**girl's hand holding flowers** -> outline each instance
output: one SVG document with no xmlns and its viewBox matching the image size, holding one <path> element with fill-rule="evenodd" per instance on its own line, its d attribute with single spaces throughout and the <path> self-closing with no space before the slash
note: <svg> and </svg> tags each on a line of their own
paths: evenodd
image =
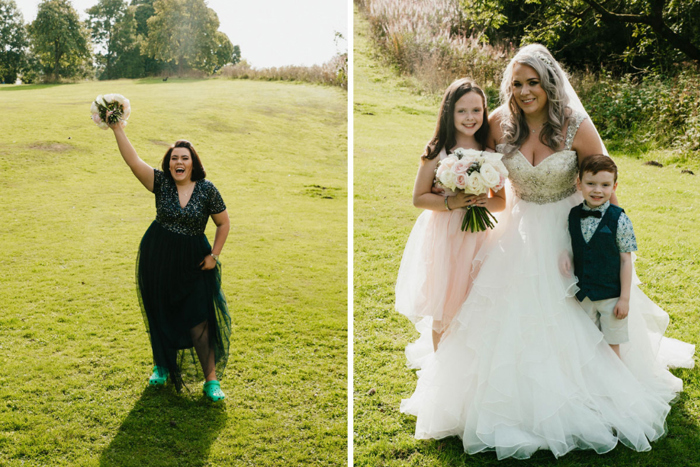
<svg viewBox="0 0 700 467">
<path fill-rule="evenodd" d="M 104 95 L 99 95 L 91 105 L 92 120 L 101 128 L 105 130 L 116 125 L 122 127 L 126 126 L 131 110 L 129 100 L 119 94 L 108 94 Z"/>
<path fill-rule="evenodd" d="M 501 160 L 502 154 L 458 148 L 455 152 L 439 162 L 436 172 L 436 179 L 437 183 L 458 193 L 454 201 L 457 207 L 466 206 L 467 212 L 464 217 L 462 227 L 463 231 L 469 230 L 473 232 L 483 231 L 487 228 L 494 228 L 495 217 L 485 208 L 488 190 L 497 191 L 504 188 L 508 172 Z"/>
</svg>

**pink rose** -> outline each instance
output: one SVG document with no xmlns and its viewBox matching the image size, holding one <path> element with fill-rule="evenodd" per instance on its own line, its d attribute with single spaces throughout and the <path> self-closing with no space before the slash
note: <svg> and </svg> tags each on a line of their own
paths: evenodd
<svg viewBox="0 0 700 467">
<path fill-rule="evenodd" d="M 455 163 L 455 164 L 453 169 L 455 173 L 460 174 L 466 174 L 468 170 L 471 165 L 471 163 L 465 160 L 460 160 Z"/>
<path fill-rule="evenodd" d="M 467 185 L 468 177 L 465 173 L 458 173 L 455 179 L 455 184 L 457 188 L 461 189 L 465 189 L 466 185 Z"/>
<path fill-rule="evenodd" d="M 493 188 L 494 191 L 498 191 L 504 187 L 506 182 L 506 177 L 504 177 L 501 173 L 500 177 L 499 182 L 497 186 Z"/>
</svg>

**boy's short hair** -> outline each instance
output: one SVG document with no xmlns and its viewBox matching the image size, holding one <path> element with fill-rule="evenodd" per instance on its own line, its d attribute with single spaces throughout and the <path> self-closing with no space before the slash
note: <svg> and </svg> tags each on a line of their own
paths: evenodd
<svg viewBox="0 0 700 467">
<path fill-rule="evenodd" d="M 581 163 L 579 169 L 579 179 L 582 179 L 584 172 L 590 172 L 594 175 L 601 171 L 613 173 L 615 183 L 617 180 L 618 170 L 616 165 L 610 157 L 604 154 L 594 154 L 586 157 Z"/>
</svg>

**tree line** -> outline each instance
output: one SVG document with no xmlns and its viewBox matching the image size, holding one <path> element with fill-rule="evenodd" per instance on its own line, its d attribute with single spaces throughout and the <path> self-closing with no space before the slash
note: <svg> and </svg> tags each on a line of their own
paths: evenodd
<svg viewBox="0 0 700 467">
<path fill-rule="evenodd" d="M 603 68 L 616 73 L 635 73 L 641 71 L 650 71 L 673 74 L 684 63 L 697 67 L 700 63 L 700 1 L 692 0 L 458 0 L 465 19 L 462 33 L 479 35 L 485 40 L 495 44 L 513 41 L 520 43 L 540 42 L 552 50 L 556 57 L 575 69 L 597 71 Z"/>
<path fill-rule="evenodd" d="M 14 0 L 0 0 L 0 79 L 5 83 L 14 83 L 19 77 L 23 83 L 94 77 L 101 79 L 133 78 L 198 70 L 211 74 L 225 65 L 239 63 L 241 56 L 239 45 L 233 45 L 225 33 L 218 30 L 220 24 L 216 13 L 201 0 L 119 0 L 101 0 L 87 11 L 87 18 L 83 23 L 69 0 L 44 0 L 39 4 L 36 20 L 26 25 Z"/>
</svg>

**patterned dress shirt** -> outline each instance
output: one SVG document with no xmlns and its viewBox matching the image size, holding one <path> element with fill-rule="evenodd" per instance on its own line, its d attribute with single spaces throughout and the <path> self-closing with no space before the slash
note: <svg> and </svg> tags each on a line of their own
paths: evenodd
<svg viewBox="0 0 700 467">
<path fill-rule="evenodd" d="M 637 246 L 636 239 L 631 221 L 623 211 L 620 216 L 618 221 L 617 238 L 616 240 L 620 253 L 626 253 L 638 250 Z M 582 232 L 585 241 L 588 243 L 597 229 L 601 219 L 591 216 L 580 220 Z M 601 211 L 601 218 L 605 213 L 610 204 L 610 200 L 602 205 L 595 208 L 589 208 L 584 200 L 583 206 L 583 210 L 588 211 Z"/>
</svg>

